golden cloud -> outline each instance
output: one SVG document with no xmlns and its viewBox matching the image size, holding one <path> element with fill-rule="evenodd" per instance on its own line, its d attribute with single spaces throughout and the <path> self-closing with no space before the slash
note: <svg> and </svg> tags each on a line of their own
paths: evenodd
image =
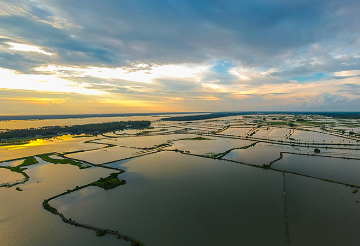
<svg viewBox="0 0 360 246">
<path fill-rule="evenodd" d="M 25 98 L 13 98 L 15 97 L 9 98 L 5 97 L 1 97 L 1 99 L 6 100 L 18 101 L 30 104 L 37 104 L 46 105 L 59 104 L 63 104 L 65 101 L 66 103 L 66 99 L 51 98 L 29 98 L 31 97 Z"/>
</svg>

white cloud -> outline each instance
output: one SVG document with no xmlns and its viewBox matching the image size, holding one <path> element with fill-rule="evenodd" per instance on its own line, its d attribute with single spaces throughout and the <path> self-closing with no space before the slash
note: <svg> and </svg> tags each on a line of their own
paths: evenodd
<svg viewBox="0 0 360 246">
<path fill-rule="evenodd" d="M 53 73 L 59 76 L 66 77 L 92 77 L 104 79 L 119 80 L 124 80 L 151 84 L 157 79 L 176 78 L 193 80 L 195 82 L 200 81 L 204 72 L 208 70 L 211 66 L 207 65 L 184 64 L 176 65 L 162 65 L 149 67 L 143 64 L 139 64 L 132 68 L 124 67 L 113 68 L 101 67 L 70 67 L 49 65 L 35 68 L 36 71 Z"/>
<path fill-rule="evenodd" d="M 40 91 L 60 93 L 72 93 L 81 94 L 96 95 L 107 94 L 106 92 L 89 88 L 87 88 L 92 86 L 84 83 L 82 84 L 78 84 L 71 81 L 56 77 L 57 76 L 49 75 L 23 74 L 17 73 L 13 70 L 0 68 L 0 88 L 5 89 L 14 89 L 25 90 Z"/>
<path fill-rule="evenodd" d="M 334 76 L 341 77 L 347 77 L 360 75 L 360 70 L 349 70 L 351 71 L 346 71 L 336 72 L 335 71 Z"/>
<path fill-rule="evenodd" d="M 24 44 L 9 42 L 6 43 L 13 47 L 9 48 L 12 50 L 14 50 L 28 52 L 34 52 L 41 53 L 45 55 L 51 56 L 52 54 L 43 50 L 39 47 L 37 46 Z"/>
</svg>

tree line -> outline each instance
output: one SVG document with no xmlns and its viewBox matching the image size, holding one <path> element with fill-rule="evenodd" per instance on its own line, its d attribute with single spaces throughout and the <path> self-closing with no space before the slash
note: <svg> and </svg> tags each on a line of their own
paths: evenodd
<svg viewBox="0 0 360 246">
<path fill-rule="evenodd" d="M 92 135 L 121 130 L 128 129 L 141 129 L 148 128 L 152 122 L 149 121 L 122 121 L 118 122 L 98 123 L 81 125 L 65 126 L 48 126 L 39 128 L 19 129 L 10 129 L 0 133 L 0 140 L 6 139 L 17 138 L 26 138 L 40 136 L 52 136 L 69 134 L 73 135 L 86 134 L 92 134 Z"/>
</svg>

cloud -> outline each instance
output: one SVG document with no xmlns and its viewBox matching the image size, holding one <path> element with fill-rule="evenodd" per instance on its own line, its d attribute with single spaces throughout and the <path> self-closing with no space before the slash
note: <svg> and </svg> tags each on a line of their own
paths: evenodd
<svg viewBox="0 0 360 246">
<path fill-rule="evenodd" d="M 59 50 L 65 47 L 74 48 L 73 52 L 81 51 L 79 46 L 74 47 L 72 43 L 76 42 L 89 49 L 97 47 L 98 51 L 102 50 L 110 59 L 106 63 L 117 62 L 125 60 L 155 63 L 170 63 L 201 62 L 211 57 L 216 58 L 226 57 L 253 66 L 260 66 L 285 54 L 291 53 L 296 54 L 297 49 L 302 49 L 317 43 L 325 43 L 336 46 L 340 44 L 348 44 L 353 33 L 358 30 L 359 19 L 356 14 L 359 7 L 356 1 L 349 0 L 344 4 L 334 0 L 322 1 L 273 1 L 261 0 L 236 2 L 228 0 L 214 1 L 210 4 L 205 2 L 193 1 L 169 2 L 164 0 L 141 2 L 116 2 L 100 3 L 99 0 L 55 1 L 36 0 L 36 1 L 20 1 L 21 5 L 28 4 L 27 11 L 37 18 L 26 23 L 20 20 L 22 16 L 13 16 L 12 26 L 23 23 L 28 31 L 21 30 L 21 37 L 48 41 L 50 38 L 48 34 L 53 33 L 50 45 L 60 54 Z M 41 29 L 45 30 L 35 38 L 31 32 Z M 99 62 L 104 62 L 104 57 L 97 53 Z M 20 34 L 19 28 L 13 28 L 13 33 Z M 66 54 L 62 54 L 63 60 L 70 61 Z M 9 31 L 11 23 L 6 23 Z M 40 24 L 51 23 L 46 27 Z M 64 32 L 65 28 L 71 32 Z"/>
<path fill-rule="evenodd" d="M 197 97 L 203 109 L 214 110 L 211 103 L 227 103 L 229 111 L 238 108 L 236 103 L 249 102 L 256 107 L 281 107 L 285 104 L 309 106 L 334 103 L 338 100 L 328 95 L 341 95 L 356 103 L 360 63 L 360 5 L 358 0 L 337 1 L 333 0 L 304 1 L 268 0 L 241 1 L 217 0 L 209 2 L 188 0 L 180 1 L 157 0 L 137 1 L 64 0 L 60 1 L 38 0 L 0 0 L 0 87 L 7 90 L 44 91 L 50 93 L 74 93 L 78 95 L 106 95 L 113 101 L 117 97 L 145 105 L 151 101 L 169 102 L 171 98 L 184 98 L 184 100 L 172 100 L 183 106 Z M 121 105 L 115 101 L 108 102 L 101 105 Z M 346 105 L 340 101 L 336 105 Z"/>
<path fill-rule="evenodd" d="M 52 54 L 43 50 L 39 47 L 33 45 L 21 44 L 17 43 L 7 42 L 11 47 L 9 48 L 12 50 L 28 52 L 37 52 L 46 55 L 51 56 Z"/>
<path fill-rule="evenodd" d="M 0 84 L 0 88 L 4 89 L 17 90 L 25 90 L 42 91 L 58 93 L 71 93 L 82 94 L 95 95 L 106 94 L 106 92 L 89 88 L 86 88 L 92 86 L 85 84 L 79 84 L 63 79 L 56 77 L 52 75 L 38 75 L 20 74 L 15 71 L 7 69 L 0 69 L 0 75 L 1 79 Z"/>
<path fill-rule="evenodd" d="M 211 101 L 215 101 L 222 100 L 218 98 L 213 96 L 200 96 L 195 98 L 199 100 Z"/>
<path fill-rule="evenodd" d="M 24 16 L 28 14 L 30 10 L 30 6 L 24 3 L 10 3 L 6 1 L 0 1 L 1 8 L 0 9 L 0 16 Z"/>
<path fill-rule="evenodd" d="M 323 93 L 322 93 L 317 95 L 309 101 L 305 102 L 301 105 L 301 108 L 303 108 L 314 111 L 358 111 L 359 105 L 360 107 L 360 102 L 359 98 L 354 98 L 352 99 L 348 97 L 339 94 Z"/>
<path fill-rule="evenodd" d="M 164 79 L 168 78 L 183 79 L 190 79 L 194 81 L 200 81 L 201 73 L 206 70 L 210 66 L 189 64 L 167 65 L 154 65 L 150 67 L 140 63 L 135 65 L 135 67 L 119 67 L 115 68 L 101 67 L 73 67 L 51 66 L 53 65 L 39 67 L 35 68 L 35 71 L 42 72 L 49 72 L 62 77 L 86 77 L 86 76 L 105 79 L 118 80 L 122 80 L 146 83 L 153 83 L 155 79 Z"/>
<path fill-rule="evenodd" d="M 0 97 L 0 99 L 5 100 L 17 101 L 29 104 L 34 104 L 49 105 L 58 104 L 62 104 L 67 101 L 65 100 L 67 99 L 55 98 L 25 98 L 13 97 L 15 98 L 7 97 Z"/>
</svg>

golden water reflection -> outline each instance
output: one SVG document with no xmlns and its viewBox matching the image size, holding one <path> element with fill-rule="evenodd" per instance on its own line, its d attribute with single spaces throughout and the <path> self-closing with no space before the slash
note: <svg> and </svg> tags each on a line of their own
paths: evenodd
<svg viewBox="0 0 360 246">
<path fill-rule="evenodd" d="M 42 138 L 34 140 L 30 140 L 28 143 L 16 145 L 12 145 L 0 146 L 0 150 L 1 148 L 12 149 L 21 149 L 35 146 L 39 146 L 48 144 L 51 142 L 57 141 L 61 141 L 72 140 L 74 136 L 70 135 L 62 135 L 64 136 L 60 136 L 47 139 L 42 139 Z"/>
</svg>

